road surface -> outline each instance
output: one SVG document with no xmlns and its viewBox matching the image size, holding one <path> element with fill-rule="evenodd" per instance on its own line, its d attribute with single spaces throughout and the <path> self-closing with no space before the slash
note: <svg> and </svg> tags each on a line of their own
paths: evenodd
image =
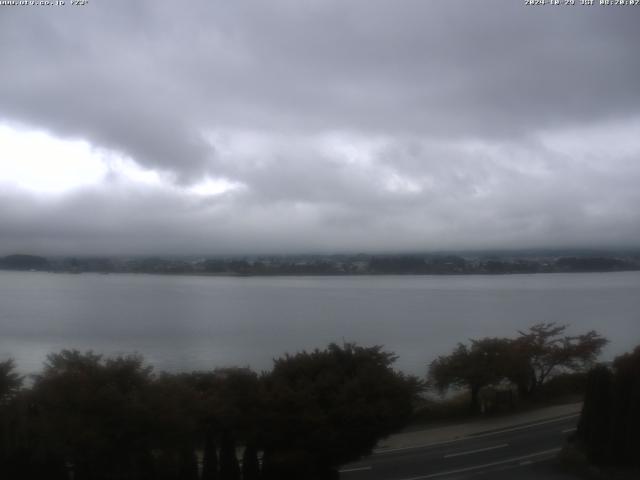
<svg viewBox="0 0 640 480">
<path fill-rule="evenodd" d="M 379 452 L 358 462 L 344 466 L 340 471 L 340 480 L 409 480 L 484 479 L 569 479 L 573 477 L 555 472 L 554 464 L 555 458 L 567 437 L 575 428 L 578 418 L 577 414 L 475 435 L 464 438 L 442 443 L 393 449 Z"/>
</svg>

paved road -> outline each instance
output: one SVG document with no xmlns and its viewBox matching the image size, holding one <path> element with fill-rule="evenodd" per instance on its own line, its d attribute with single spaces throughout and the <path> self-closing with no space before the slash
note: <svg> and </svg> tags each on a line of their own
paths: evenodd
<svg viewBox="0 0 640 480">
<path fill-rule="evenodd" d="M 366 458 L 359 462 L 344 466 L 341 470 L 340 476 L 341 480 L 409 480 L 484 478 L 499 479 L 554 479 L 573 478 L 554 473 L 553 461 L 567 437 L 575 428 L 578 416 L 572 415 L 531 424 L 518 426 L 443 443 L 387 450 Z"/>
</svg>

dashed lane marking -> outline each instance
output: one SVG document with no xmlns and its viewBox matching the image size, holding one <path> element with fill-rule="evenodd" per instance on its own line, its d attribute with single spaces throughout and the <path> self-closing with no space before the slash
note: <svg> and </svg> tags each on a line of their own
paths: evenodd
<svg viewBox="0 0 640 480">
<path fill-rule="evenodd" d="M 473 454 L 503 448 L 510 446 L 507 444 L 500 444 L 502 445 L 497 445 L 489 447 L 478 449 L 460 452 L 444 455 L 444 458 L 450 458 Z"/>
<path fill-rule="evenodd" d="M 423 480 L 440 477 L 452 475 L 487 468 L 524 461 L 537 457 L 554 454 L 560 451 L 562 448 L 556 448 L 538 452 L 522 456 L 484 464 L 472 466 L 460 469 L 413 477 L 401 479 L 404 480 Z"/>
<path fill-rule="evenodd" d="M 362 471 L 367 471 L 372 470 L 372 467 L 370 466 L 365 466 L 361 467 L 357 467 L 339 470 L 339 473 L 348 473 Z"/>
<path fill-rule="evenodd" d="M 463 436 L 449 440 L 440 442 L 433 442 L 410 446 L 375 450 L 372 455 L 384 455 L 402 451 L 420 449 L 440 446 L 444 446 L 462 441 L 492 436 L 526 429 L 548 424 L 562 422 L 579 416 L 581 414 L 578 413 L 543 421 L 508 428 L 484 433 L 474 434 Z"/>
</svg>

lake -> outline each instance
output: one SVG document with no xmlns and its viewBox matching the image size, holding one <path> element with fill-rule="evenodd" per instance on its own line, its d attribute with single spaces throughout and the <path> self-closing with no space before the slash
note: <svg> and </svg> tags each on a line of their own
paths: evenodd
<svg viewBox="0 0 640 480">
<path fill-rule="evenodd" d="M 640 343 L 640 272 L 482 276 L 360 276 L 332 277 L 212 277 L 129 274 L 62 274 L 0 271 L 0 359 L 15 357 L 21 372 L 37 372 L 47 354 L 67 347 L 109 354 L 139 353 L 158 368 L 174 371 L 230 366 L 249 366 L 257 370 L 269 369 L 273 358 L 300 350 L 326 346 L 330 342 L 354 341 L 365 346 L 380 344 L 400 355 L 396 366 L 409 373 L 424 374 L 428 363 L 437 356 L 451 350 L 457 342 L 487 336 L 511 336 L 537 322 L 548 321 L 569 324 L 571 333 L 581 333 L 593 328 L 611 340 L 603 358 L 608 359 Z"/>
</svg>

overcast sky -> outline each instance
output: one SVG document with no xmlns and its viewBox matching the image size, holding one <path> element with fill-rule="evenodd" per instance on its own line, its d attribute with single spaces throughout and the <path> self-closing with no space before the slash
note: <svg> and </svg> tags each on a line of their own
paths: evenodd
<svg viewBox="0 0 640 480">
<path fill-rule="evenodd" d="M 640 246 L 640 6 L 524 6 L 524 1 L 322 0 L 157 1 L 90 0 L 87 6 L 0 6 L 0 255 L 18 252 L 48 254 L 220 254 L 560 247 L 603 247 Z"/>
</svg>

